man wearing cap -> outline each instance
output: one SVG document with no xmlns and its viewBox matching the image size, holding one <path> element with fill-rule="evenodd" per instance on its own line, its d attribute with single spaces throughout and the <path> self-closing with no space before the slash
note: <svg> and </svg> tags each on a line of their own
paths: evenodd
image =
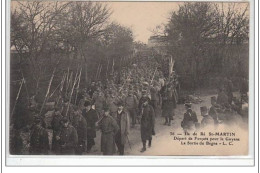
<svg viewBox="0 0 260 173">
<path fill-rule="evenodd" d="M 208 108 L 205 106 L 201 107 L 200 106 L 201 115 L 203 118 L 201 122 L 201 126 L 202 128 L 209 127 L 215 126 L 214 125 L 214 120 L 208 113 Z"/>
<path fill-rule="evenodd" d="M 141 114 L 140 112 L 141 118 L 141 139 L 143 144 L 143 148 L 141 149 L 141 153 L 142 152 L 146 151 L 146 143 L 147 139 L 149 141 L 148 146 L 149 147 L 151 147 L 152 137 L 155 133 L 154 129 L 155 121 L 155 117 L 153 107 L 147 102 L 149 102 L 149 98 L 146 97 L 143 101 L 143 103 L 141 107 Z"/>
<path fill-rule="evenodd" d="M 198 121 L 196 113 L 191 109 L 191 105 L 193 104 L 190 103 L 185 103 L 185 107 L 186 111 L 184 114 L 184 117 L 181 123 L 181 127 L 185 130 L 184 131 L 194 130 L 195 128 L 195 124 L 199 122 Z"/>
<path fill-rule="evenodd" d="M 128 95 L 125 99 L 125 106 L 130 115 L 130 116 L 132 120 L 132 127 L 134 127 L 136 123 L 136 112 L 138 104 L 138 103 L 137 99 L 135 95 L 133 95 L 133 91 L 131 90 L 129 90 Z"/>
<path fill-rule="evenodd" d="M 129 129 L 130 124 L 129 119 L 127 112 L 124 111 L 124 103 L 121 101 L 120 100 L 117 104 L 118 107 L 117 114 L 116 118 L 117 124 L 119 127 L 119 129 L 115 136 L 115 142 L 116 144 L 120 155 L 124 155 L 124 147 L 130 130 Z"/>
<path fill-rule="evenodd" d="M 48 134 L 45 128 L 42 127 L 42 120 L 38 115 L 35 119 L 33 127 L 31 132 L 30 143 L 30 148 L 29 150 L 30 154 L 35 155 L 47 155 L 48 153 L 49 147 L 49 143 Z"/>
<path fill-rule="evenodd" d="M 94 140 L 96 137 L 96 129 L 95 125 L 98 119 L 98 115 L 96 111 L 97 110 L 92 109 L 92 106 L 90 101 L 86 101 L 84 104 L 85 108 L 82 112 L 82 116 L 86 119 L 87 125 L 87 152 L 89 153 L 91 150 L 92 146 L 96 145 Z"/>
<path fill-rule="evenodd" d="M 101 130 L 101 153 L 102 151 L 104 155 L 113 155 L 115 152 L 115 134 L 118 132 L 119 128 L 115 119 L 111 116 L 110 117 L 109 108 L 106 104 L 104 107 L 104 112 L 103 117 L 97 122 L 98 126 Z"/>
<path fill-rule="evenodd" d="M 69 118 L 65 117 L 61 120 L 62 128 L 59 136 L 57 136 L 57 140 L 59 140 L 60 147 L 61 149 L 60 153 L 64 155 L 71 155 L 75 154 L 75 147 L 77 146 L 78 142 L 78 137 L 76 129 L 70 124 L 68 119 Z"/>
</svg>

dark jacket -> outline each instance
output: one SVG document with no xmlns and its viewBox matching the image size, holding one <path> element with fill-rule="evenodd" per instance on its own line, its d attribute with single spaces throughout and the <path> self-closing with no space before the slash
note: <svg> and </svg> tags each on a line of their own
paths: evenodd
<svg viewBox="0 0 260 173">
<path fill-rule="evenodd" d="M 143 106 L 142 105 L 141 114 L 141 137 L 142 141 L 147 140 L 149 140 L 154 133 L 155 116 L 154 110 L 152 106 L 148 104 L 149 105 Z"/>
<path fill-rule="evenodd" d="M 192 124 L 196 125 L 194 124 L 198 122 L 198 121 L 196 113 L 190 109 L 189 108 L 185 114 L 184 112 L 184 117 L 182 122 L 181 123 L 181 127 L 186 128 L 190 128 L 187 126 L 190 126 Z"/>
<path fill-rule="evenodd" d="M 34 126 L 31 133 L 30 142 L 30 154 L 40 155 L 43 154 L 45 155 L 48 154 L 49 146 L 49 142 L 47 130 L 40 126 L 35 125 L 37 126 Z"/>
<path fill-rule="evenodd" d="M 70 154 L 74 154 L 75 152 L 75 148 L 77 145 L 78 141 L 78 137 L 76 129 L 71 125 L 67 126 L 69 127 L 64 127 L 61 129 L 60 138 L 59 142 L 61 146 L 61 154 L 65 154 L 69 155 Z"/>
<path fill-rule="evenodd" d="M 86 109 L 83 109 L 82 114 L 85 119 L 86 119 L 87 125 L 87 129 L 88 133 L 87 134 L 87 138 L 95 138 L 96 136 L 96 127 L 95 125 L 98 119 L 98 115 L 96 111 L 97 110 L 91 109 L 87 112 L 86 113 Z"/>
</svg>

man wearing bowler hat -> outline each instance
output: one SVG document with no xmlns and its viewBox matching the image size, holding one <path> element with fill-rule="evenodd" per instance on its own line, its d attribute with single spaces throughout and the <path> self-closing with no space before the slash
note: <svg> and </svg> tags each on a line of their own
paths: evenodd
<svg viewBox="0 0 260 173">
<path fill-rule="evenodd" d="M 92 109 L 92 105 L 90 101 L 86 100 L 84 104 L 85 108 L 82 112 L 83 117 L 86 119 L 87 123 L 87 153 L 89 153 L 90 152 L 92 147 L 95 145 L 95 141 L 94 140 L 96 137 L 96 129 L 95 125 L 98 119 L 98 114 L 96 110 Z"/>
<path fill-rule="evenodd" d="M 124 148 L 126 141 L 128 137 L 130 125 L 129 118 L 127 113 L 124 109 L 124 103 L 121 101 L 120 100 L 117 104 L 118 107 L 117 114 L 116 118 L 117 124 L 119 127 L 119 129 L 115 136 L 115 142 L 116 144 L 120 155 L 124 155 Z"/>
</svg>

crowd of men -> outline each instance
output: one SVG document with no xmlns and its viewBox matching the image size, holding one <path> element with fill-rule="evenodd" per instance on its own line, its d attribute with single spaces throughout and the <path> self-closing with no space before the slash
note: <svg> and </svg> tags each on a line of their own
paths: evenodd
<svg viewBox="0 0 260 173">
<path fill-rule="evenodd" d="M 78 98 L 75 104 L 70 103 L 65 98 L 56 103 L 50 123 L 46 123 L 41 116 L 35 116 L 34 124 L 31 128 L 29 150 L 30 154 L 57 154 L 68 155 L 90 153 L 92 152 L 92 147 L 95 145 L 96 131 L 101 130 L 101 142 L 100 151 L 105 155 L 111 155 L 115 154 L 124 155 L 125 147 L 126 143 L 129 143 L 129 134 L 132 128 L 135 128 L 136 124 L 140 124 L 140 135 L 143 146 L 139 152 L 145 152 L 147 148 L 152 146 L 152 136 L 155 135 L 155 117 L 164 117 L 165 121 L 164 125 L 171 126 L 174 114 L 174 110 L 177 106 L 180 86 L 177 75 L 174 72 L 166 79 L 156 62 L 133 64 L 132 67 L 122 70 L 120 74 L 120 83 L 114 78 L 105 82 L 93 81 L 89 87 L 82 89 Z M 185 103 L 186 113 L 185 111 L 181 125 L 185 132 L 210 125 L 217 126 L 219 123 L 233 121 L 231 113 L 236 108 L 232 101 L 232 82 L 226 78 L 223 86 L 221 86 L 217 97 L 212 97 L 211 100 L 212 105 L 209 110 L 206 106 L 201 107 L 201 114 L 203 118 L 200 124 L 196 114 L 192 109 L 192 103 Z M 14 136 L 14 147 L 17 154 L 21 153 L 21 138 L 18 131 Z M 47 129 L 52 130 L 52 136 L 50 142 L 49 133 Z"/>
</svg>

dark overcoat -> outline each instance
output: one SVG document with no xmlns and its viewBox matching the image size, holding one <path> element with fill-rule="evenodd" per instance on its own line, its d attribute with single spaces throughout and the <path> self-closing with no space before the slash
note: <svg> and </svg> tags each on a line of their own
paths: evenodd
<svg viewBox="0 0 260 173">
<path fill-rule="evenodd" d="M 176 107 L 176 95 L 175 95 L 173 90 L 167 89 L 165 89 L 162 94 L 162 116 L 164 117 L 168 117 L 172 119 L 172 118 L 174 115 L 174 110 Z"/>
<path fill-rule="evenodd" d="M 30 142 L 30 154 L 34 154 L 39 155 L 44 154 L 44 155 L 48 154 L 49 146 L 49 142 L 47 130 L 40 126 L 34 126 L 31 133 Z"/>
<path fill-rule="evenodd" d="M 61 154 L 72 155 L 70 154 L 75 154 L 75 148 L 77 145 L 78 141 L 78 137 L 76 129 L 71 125 L 67 126 L 69 127 L 63 127 L 61 130 L 60 137 L 61 153 Z"/>
<path fill-rule="evenodd" d="M 96 110 L 92 109 L 90 109 L 87 113 L 85 108 L 84 110 L 83 108 L 82 114 L 85 119 L 86 119 L 87 123 L 87 138 L 95 138 L 96 136 L 96 126 L 95 126 L 98 119 L 98 115 Z"/>
<path fill-rule="evenodd" d="M 149 140 L 152 136 L 154 133 L 155 116 L 154 110 L 152 106 L 148 104 L 149 105 L 143 106 L 142 110 L 141 125 L 141 137 L 142 141 L 147 140 Z"/>
<path fill-rule="evenodd" d="M 195 112 L 190 109 L 188 109 L 187 112 L 184 113 L 184 117 L 182 122 L 181 123 L 181 127 L 185 129 L 190 128 L 189 126 L 194 125 L 196 125 L 194 124 L 198 122 L 198 121 L 197 117 L 196 112 Z"/>
</svg>

